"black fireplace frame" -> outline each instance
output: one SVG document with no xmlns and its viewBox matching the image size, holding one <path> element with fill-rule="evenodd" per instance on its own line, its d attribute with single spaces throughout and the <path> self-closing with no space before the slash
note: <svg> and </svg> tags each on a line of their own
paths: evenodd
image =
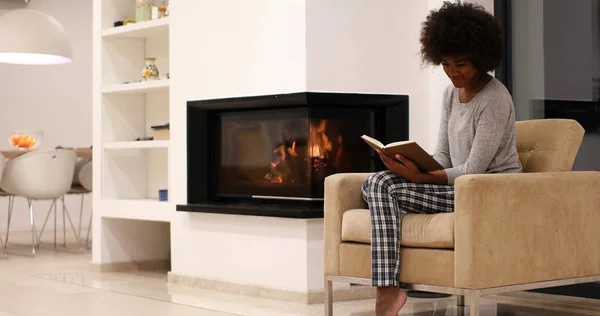
<svg viewBox="0 0 600 316">
<path fill-rule="evenodd" d="M 375 117 L 375 137 L 385 143 L 408 139 L 409 122 L 408 95 L 313 92 L 296 93 L 191 101 L 187 102 L 187 204 L 176 206 L 177 211 L 245 215 L 297 218 L 323 218 L 323 201 L 258 200 L 233 202 L 215 200 L 213 191 L 216 187 L 213 167 L 210 161 L 217 158 L 208 154 L 217 155 L 218 140 L 210 135 L 216 135 L 219 128 L 216 118 L 218 113 L 248 109 L 276 109 L 303 108 L 309 110 L 319 108 L 346 108 L 353 107 L 373 110 Z M 384 166 L 372 150 L 370 154 L 375 164 L 374 171 L 383 170 Z"/>
</svg>

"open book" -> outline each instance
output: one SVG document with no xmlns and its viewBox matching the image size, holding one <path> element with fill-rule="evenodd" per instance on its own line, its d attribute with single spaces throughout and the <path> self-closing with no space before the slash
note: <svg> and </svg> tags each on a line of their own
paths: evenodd
<svg viewBox="0 0 600 316">
<path fill-rule="evenodd" d="M 395 159 L 395 155 L 399 154 L 415 163 L 420 170 L 424 172 L 428 172 L 443 169 L 443 167 L 430 155 L 420 146 L 415 141 L 407 141 L 395 142 L 385 145 L 373 138 L 363 134 L 361 137 L 368 145 L 374 149 L 379 149 L 389 156 Z"/>
</svg>

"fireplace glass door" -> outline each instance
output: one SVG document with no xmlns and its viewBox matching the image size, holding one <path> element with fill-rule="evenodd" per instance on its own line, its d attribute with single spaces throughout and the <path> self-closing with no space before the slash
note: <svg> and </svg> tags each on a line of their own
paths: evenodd
<svg viewBox="0 0 600 316">
<path fill-rule="evenodd" d="M 293 108 L 289 109 L 220 112 L 217 117 L 220 135 L 216 174 L 218 187 L 215 194 L 220 198 L 235 197 L 282 199 L 311 199 L 318 200 L 323 198 L 324 178 L 332 174 L 342 172 L 367 172 L 373 169 L 368 147 L 359 137 L 364 134 L 373 135 L 374 111 L 359 109 L 319 109 Z"/>
</svg>

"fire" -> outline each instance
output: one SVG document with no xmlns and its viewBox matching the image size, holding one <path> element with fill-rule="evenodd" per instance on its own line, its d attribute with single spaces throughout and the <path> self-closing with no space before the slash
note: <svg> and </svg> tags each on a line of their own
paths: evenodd
<svg viewBox="0 0 600 316">
<path fill-rule="evenodd" d="M 332 144 L 325 132 L 326 128 L 327 120 L 322 120 L 316 124 L 311 121 L 309 132 L 310 136 L 309 157 L 328 158 L 328 154 L 332 149 Z"/>
<path fill-rule="evenodd" d="M 264 178 L 272 183 L 294 182 L 299 179 L 297 174 L 294 174 L 293 169 L 299 166 L 305 166 L 308 162 L 311 172 L 317 172 L 331 164 L 335 165 L 340 157 L 342 140 L 341 136 L 337 136 L 338 146 L 339 147 L 331 162 L 330 153 L 333 148 L 333 144 L 326 134 L 327 120 L 321 120 L 317 122 L 310 121 L 308 145 L 304 148 L 298 148 L 297 141 L 292 141 L 291 146 L 283 144 L 276 147 L 272 152 L 273 158 L 270 164 L 270 172 L 266 174 Z M 306 173 L 305 177 L 310 176 Z"/>
<path fill-rule="evenodd" d="M 265 175 L 265 179 L 270 181 L 273 183 L 282 183 L 284 179 L 289 173 L 289 169 L 282 165 L 286 160 L 287 157 L 297 157 L 296 149 L 296 141 L 293 141 L 291 147 L 286 148 L 286 145 L 280 145 L 273 150 L 274 160 L 270 164 L 270 168 L 271 172 Z"/>
</svg>

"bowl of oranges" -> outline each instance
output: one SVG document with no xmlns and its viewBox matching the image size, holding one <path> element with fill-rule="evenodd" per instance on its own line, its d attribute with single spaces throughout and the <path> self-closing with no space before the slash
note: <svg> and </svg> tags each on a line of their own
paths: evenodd
<svg viewBox="0 0 600 316">
<path fill-rule="evenodd" d="M 31 150 L 37 147 L 41 143 L 43 132 L 41 131 L 19 131 L 14 133 L 10 136 L 9 141 L 12 147 L 21 150 Z"/>
</svg>

